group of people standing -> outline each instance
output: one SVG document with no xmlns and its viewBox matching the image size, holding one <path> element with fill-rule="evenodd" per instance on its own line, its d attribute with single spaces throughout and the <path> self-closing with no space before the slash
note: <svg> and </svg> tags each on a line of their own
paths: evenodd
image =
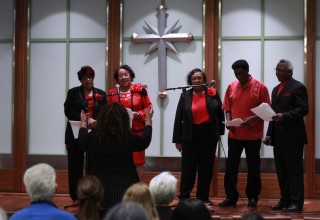
<svg viewBox="0 0 320 220">
<path fill-rule="evenodd" d="M 201 69 L 194 69 L 187 75 L 187 83 L 193 88 L 181 94 L 176 113 L 173 135 L 173 142 L 182 154 L 182 160 L 179 202 L 189 198 L 194 185 L 197 172 L 198 174 L 196 197 L 208 206 L 213 204 L 208 198 L 217 143 L 220 139 L 220 135 L 224 135 L 224 120 L 230 121 L 238 118 L 243 120 L 240 126 L 225 126 L 228 130 L 228 152 L 225 166 L 224 187 L 227 198 L 219 203 L 220 207 L 236 206 L 240 195 L 237 189 L 238 170 L 243 149 L 245 150 L 248 170 L 246 187 L 245 192 L 248 199 L 247 207 L 257 207 L 261 189 L 260 156 L 261 142 L 273 146 L 275 164 L 281 195 L 280 201 L 270 209 L 275 210 L 299 211 L 303 210 L 304 196 L 303 169 L 303 150 L 307 140 L 304 118 L 308 112 L 308 99 L 306 87 L 300 82 L 293 78 L 293 66 L 289 60 L 281 59 L 275 69 L 279 84 L 273 89 L 270 102 L 268 88 L 261 82 L 253 78 L 249 71 L 249 63 L 245 60 L 237 60 L 231 65 L 237 80 L 230 83 L 227 88 L 223 102 L 221 103 L 218 92 L 212 88 L 206 88 L 206 75 Z M 263 103 L 269 104 L 276 113 L 269 123 L 265 139 L 263 140 L 264 121 L 253 113 L 251 109 Z"/>
<path fill-rule="evenodd" d="M 107 95 L 103 90 L 94 87 L 94 81 L 95 71 L 89 66 L 83 66 L 78 73 L 78 77 L 81 85 L 73 88 L 69 90 L 64 104 L 65 114 L 69 120 L 81 121 L 79 133 L 79 137 L 74 137 L 70 123 L 68 121 L 66 130 L 65 139 L 68 157 L 69 193 L 74 205 L 79 204 L 76 192 L 77 184 L 83 175 L 84 161 L 86 162 L 86 170 L 87 174 L 93 174 L 99 177 L 106 189 L 106 193 L 113 194 L 114 198 L 104 198 L 104 207 L 110 207 L 119 201 L 122 194 L 132 183 L 139 182 L 142 176 L 145 157 L 144 150 L 150 145 L 152 131 L 151 127 L 153 114 L 152 105 L 148 96 L 145 86 L 132 83 L 136 75 L 128 65 L 122 65 L 114 72 L 114 78 L 119 86 L 110 90 Z M 131 109 L 132 113 L 131 124 L 131 130 L 134 136 L 129 133 L 129 117 L 126 108 Z M 86 135 L 87 129 L 93 129 L 92 135 Z M 116 103 L 112 105 L 106 105 L 106 103 Z M 84 152 L 86 152 L 86 160 L 84 160 Z"/>
<path fill-rule="evenodd" d="M 276 114 L 269 123 L 267 133 L 263 143 L 273 146 L 275 164 L 281 193 L 281 198 L 278 204 L 270 208 L 274 210 L 280 210 L 285 208 L 289 211 L 301 211 L 303 207 L 304 196 L 303 189 L 303 152 L 304 146 L 307 142 L 306 131 L 303 118 L 308 112 L 308 98 L 305 85 L 292 78 L 293 67 L 290 61 L 281 59 L 276 68 L 276 75 L 280 83 L 273 89 L 270 102 L 268 88 L 261 82 L 253 78 L 249 72 L 249 64 L 244 60 L 238 60 L 231 65 L 237 80 L 229 84 L 222 102 L 217 90 L 208 85 L 206 73 L 198 68 L 191 70 L 187 76 L 187 82 L 191 89 L 182 91 L 177 107 L 174 124 L 172 141 L 182 156 L 180 191 L 179 198 L 181 202 L 189 198 L 197 177 L 197 186 L 196 197 L 206 205 L 213 205 L 209 198 L 210 187 L 217 144 L 220 140 L 220 136 L 225 134 L 225 127 L 229 130 L 228 135 L 228 156 L 225 166 L 224 188 L 227 198 L 220 203 L 219 207 L 235 206 L 240 196 L 237 190 L 237 178 L 241 155 L 244 148 L 248 169 L 246 195 L 248 199 L 248 207 L 257 207 L 261 186 L 260 163 L 260 152 L 263 135 L 264 121 L 254 114 L 250 109 L 259 106 L 262 102 L 270 105 Z M 103 206 L 109 208 L 119 202 L 123 194 L 128 187 L 142 178 L 145 158 L 144 150 L 150 145 L 152 134 L 152 118 L 153 114 L 152 105 L 144 85 L 131 83 L 136 75 L 128 65 L 124 65 L 115 70 L 114 77 L 119 86 L 110 90 L 108 94 L 93 86 L 95 73 L 91 67 L 85 66 L 77 73 L 81 86 L 70 89 L 64 104 L 65 114 L 69 120 L 81 121 L 79 137 L 74 137 L 69 121 L 67 125 L 65 140 L 68 155 L 69 189 L 72 200 L 77 204 L 78 199 L 76 193 L 77 184 L 83 175 L 84 159 L 84 151 L 86 151 L 86 169 L 87 173 L 97 176 L 105 187 L 105 193 L 114 197 L 104 197 Z M 225 121 L 230 121 L 237 118 L 244 120 L 240 126 L 225 126 Z M 129 117 L 126 108 L 132 110 L 132 128 L 129 133 Z M 88 134 L 88 129 L 94 130 Z"/>
</svg>

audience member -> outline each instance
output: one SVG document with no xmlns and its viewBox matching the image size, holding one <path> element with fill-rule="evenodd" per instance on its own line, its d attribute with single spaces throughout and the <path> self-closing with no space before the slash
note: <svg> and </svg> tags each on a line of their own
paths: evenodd
<svg viewBox="0 0 320 220">
<path fill-rule="evenodd" d="M 149 146 L 152 136 L 152 120 L 153 112 L 152 108 L 147 108 L 146 115 L 145 128 L 142 136 L 138 136 L 130 131 L 129 120 L 129 116 L 127 110 L 119 103 L 115 102 L 106 105 L 101 108 L 97 121 L 96 129 L 88 134 L 85 123 L 87 117 L 82 111 L 81 118 L 81 127 L 79 131 L 79 143 L 82 149 L 88 152 L 91 158 L 90 174 L 97 176 L 103 184 L 105 191 L 105 195 L 102 207 L 108 209 L 121 201 L 124 193 L 133 184 L 139 182 L 139 178 L 133 161 L 133 152 L 144 150 Z"/>
<path fill-rule="evenodd" d="M 192 220 L 196 219 L 207 220 L 211 220 L 211 214 L 209 210 L 206 205 L 201 202 L 201 200 L 194 198 L 191 198 L 184 200 L 180 203 L 179 204 L 176 209 L 174 209 L 172 217 L 172 220 Z"/>
<path fill-rule="evenodd" d="M 148 187 L 145 183 L 139 182 L 140 183 L 133 184 L 126 192 L 123 198 L 123 202 L 131 201 L 139 203 L 148 211 L 151 220 L 157 220 L 159 219 L 158 214 L 156 208 L 155 201 Z"/>
<path fill-rule="evenodd" d="M 149 214 L 141 204 L 134 202 L 124 202 L 116 205 L 110 210 L 103 220 L 150 220 Z"/>
<path fill-rule="evenodd" d="M 5 211 L 6 210 L 3 210 L 0 206 L 0 220 L 7 220 L 7 215 Z"/>
<path fill-rule="evenodd" d="M 263 220 L 264 218 L 257 212 L 249 212 L 247 213 L 246 213 L 241 216 L 241 220 Z"/>
<path fill-rule="evenodd" d="M 176 193 L 177 185 L 177 179 L 169 172 L 163 172 L 159 174 L 152 178 L 149 184 L 149 189 L 155 200 L 156 204 L 156 206 L 160 220 L 170 220 L 172 215 L 172 210 L 170 204 L 173 200 Z"/>
<path fill-rule="evenodd" d="M 79 210 L 77 215 L 78 219 L 79 220 L 97 220 L 102 219 L 105 214 L 105 210 L 100 209 L 100 205 L 103 199 L 104 195 L 104 189 L 102 185 L 102 184 L 98 178 L 92 175 L 87 175 L 83 177 L 82 178 L 78 183 L 77 190 L 77 194 L 80 204 Z"/>
<path fill-rule="evenodd" d="M 31 205 L 28 206 L 17 212 L 11 216 L 10 220 L 48 220 L 76 220 L 75 216 L 65 211 L 59 209 L 53 204 L 52 199 L 55 193 L 56 187 L 56 174 L 54 169 L 49 165 L 44 163 L 40 163 L 31 167 L 32 168 L 27 169 L 24 175 L 24 183 L 27 192 L 31 200 Z"/>
</svg>

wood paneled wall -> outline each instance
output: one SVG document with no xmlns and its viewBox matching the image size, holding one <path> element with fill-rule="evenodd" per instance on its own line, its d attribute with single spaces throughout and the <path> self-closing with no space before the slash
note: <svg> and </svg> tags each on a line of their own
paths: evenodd
<svg viewBox="0 0 320 220">
<path fill-rule="evenodd" d="M 26 168 L 27 148 L 27 109 L 28 53 L 28 8 L 29 0 L 15 0 L 15 39 L 14 44 L 15 48 L 14 59 L 14 106 L 13 113 L 14 117 L 13 152 L 13 169 L 0 169 L 0 191 L 23 192 L 24 190 L 22 179 L 23 174 Z M 320 174 L 315 174 L 315 127 L 314 123 L 315 119 L 315 83 L 316 61 L 315 53 L 316 35 L 315 31 L 316 13 L 316 0 L 307 0 L 307 25 L 306 30 L 307 44 L 306 67 L 306 84 L 309 95 L 310 110 L 306 120 L 309 144 L 306 148 L 306 164 L 305 181 L 306 197 L 313 198 L 320 196 Z M 219 77 L 218 72 L 219 52 L 218 48 L 219 36 L 219 0 L 204 0 L 206 6 L 205 11 L 205 69 L 208 75 L 209 80 L 214 79 L 218 82 Z M 121 27 L 120 23 L 121 7 L 121 0 L 112 0 L 108 2 L 108 51 L 107 76 L 106 89 L 114 87 L 113 72 L 119 66 L 121 59 Z M 276 174 L 262 174 L 263 187 L 261 196 L 266 197 L 279 197 L 279 192 Z M 223 183 L 223 173 L 219 173 L 216 169 L 212 186 L 211 195 L 224 196 Z M 67 170 L 57 170 L 57 179 L 59 187 L 58 193 L 67 193 L 68 189 Z M 239 179 L 238 187 L 243 196 L 245 184 L 246 174 L 240 174 Z M 147 172 L 145 176 L 146 183 L 158 172 Z M 180 172 L 173 172 L 179 178 Z M 171 159 L 167 158 L 168 165 Z M 219 82 L 216 86 L 219 88 Z"/>
</svg>

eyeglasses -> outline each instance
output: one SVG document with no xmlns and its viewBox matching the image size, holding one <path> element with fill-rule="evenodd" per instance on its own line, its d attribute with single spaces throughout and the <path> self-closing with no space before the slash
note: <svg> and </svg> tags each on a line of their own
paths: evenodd
<svg viewBox="0 0 320 220">
<path fill-rule="evenodd" d="M 204 79 L 203 78 L 202 76 L 197 76 L 199 77 L 191 77 L 191 81 L 196 81 L 196 80 L 200 81 Z"/>
<path fill-rule="evenodd" d="M 289 70 L 277 68 L 273 69 L 277 72 L 288 72 Z"/>
<path fill-rule="evenodd" d="M 82 80 L 89 80 L 87 79 L 91 80 L 95 77 L 92 76 L 84 75 L 82 78 Z"/>
<path fill-rule="evenodd" d="M 120 75 L 119 73 L 118 78 L 126 78 L 130 76 L 130 74 L 128 73 L 124 73 L 126 74 L 122 74 Z"/>
</svg>

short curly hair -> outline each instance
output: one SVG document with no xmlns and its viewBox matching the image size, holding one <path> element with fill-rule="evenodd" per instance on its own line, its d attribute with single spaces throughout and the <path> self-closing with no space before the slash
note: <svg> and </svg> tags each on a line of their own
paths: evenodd
<svg viewBox="0 0 320 220">
<path fill-rule="evenodd" d="M 192 76 L 197 72 L 201 72 L 203 77 L 204 83 L 207 83 L 207 78 L 206 73 L 199 68 L 196 68 L 192 70 L 188 73 L 187 78 L 187 84 L 190 85 L 192 84 L 191 81 Z"/>
<path fill-rule="evenodd" d="M 124 69 L 128 71 L 130 75 L 131 79 L 132 82 L 135 77 L 135 74 L 131 67 L 128 65 L 123 65 L 121 66 L 117 69 L 116 70 L 114 74 L 114 79 L 119 83 L 118 79 L 119 71 L 120 69 Z"/>
<path fill-rule="evenodd" d="M 79 81 L 81 81 L 83 77 L 83 76 L 87 75 L 88 76 L 92 76 L 94 79 L 95 75 L 95 72 L 92 67 L 88 66 L 82 66 L 80 70 L 79 70 L 77 74 L 78 76 Z"/>
</svg>

